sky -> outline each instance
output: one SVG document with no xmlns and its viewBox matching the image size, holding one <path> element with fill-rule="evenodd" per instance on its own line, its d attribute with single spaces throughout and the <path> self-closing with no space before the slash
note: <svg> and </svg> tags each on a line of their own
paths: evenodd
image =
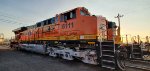
<svg viewBox="0 0 150 71">
<path fill-rule="evenodd" d="M 107 18 L 107 20 L 116 22 L 118 25 L 118 22 L 116 18 L 114 18 L 118 13 L 125 16 L 121 17 L 121 32 L 122 36 L 125 36 L 125 34 L 136 35 L 140 35 L 141 37 L 150 36 L 150 0 L 0 0 L 0 33 L 4 33 L 6 39 L 11 37 L 15 35 L 14 34 L 12 31 L 12 30 L 22 26 L 26 26 L 34 24 L 37 22 L 50 18 L 62 12 L 78 7 L 86 7 L 92 15 L 101 15 Z"/>
</svg>

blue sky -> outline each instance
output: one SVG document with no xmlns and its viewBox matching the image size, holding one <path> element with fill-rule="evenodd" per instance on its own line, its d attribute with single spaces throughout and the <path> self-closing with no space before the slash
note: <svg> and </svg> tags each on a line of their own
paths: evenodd
<svg viewBox="0 0 150 71">
<path fill-rule="evenodd" d="M 150 0 L 0 0 L 0 33 L 4 33 L 5 37 L 8 38 L 15 35 L 12 32 L 12 30 L 21 26 L 25 26 L 34 24 L 39 21 L 55 16 L 55 15 L 68 10 L 78 7 L 85 7 L 93 14 L 97 15 L 101 15 L 105 17 L 109 20 L 118 23 L 116 18 L 114 18 L 118 13 L 122 14 L 125 16 L 121 18 L 121 30 L 122 35 L 127 34 L 135 35 L 139 34 L 144 37 L 145 36 L 147 35 L 150 36 Z"/>
</svg>

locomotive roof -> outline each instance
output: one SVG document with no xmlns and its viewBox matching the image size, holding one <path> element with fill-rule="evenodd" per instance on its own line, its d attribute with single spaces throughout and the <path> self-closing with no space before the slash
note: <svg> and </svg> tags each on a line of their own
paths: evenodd
<svg viewBox="0 0 150 71">
<path fill-rule="evenodd" d="M 79 8 L 83 8 L 82 7 L 79 7 L 72 9 L 61 13 L 58 15 L 63 14 L 64 14 L 74 10 Z"/>
<path fill-rule="evenodd" d="M 55 15 L 57 16 L 58 15 L 64 14 L 72 11 L 76 9 L 81 9 L 82 8 L 87 9 L 84 7 L 78 7 L 73 9 L 72 9 L 58 14 Z M 35 23 L 37 24 L 43 22 L 47 20 L 55 17 L 56 16 L 50 18 L 49 18 L 45 20 Z"/>
<path fill-rule="evenodd" d="M 11 31 L 15 33 L 15 34 L 21 32 L 28 29 L 26 28 L 28 27 L 22 27 L 18 28 Z"/>
<path fill-rule="evenodd" d="M 13 32 L 18 32 L 22 31 L 33 28 L 36 26 L 37 26 L 38 23 L 41 23 L 49 19 L 55 18 L 53 17 L 51 18 L 49 18 L 42 21 L 38 22 L 35 24 L 30 26 L 22 27 L 18 28 L 13 30 Z M 59 15 L 67 13 L 72 11 L 76 9 L 83 9 L 81 8 L 87 9 L 84 7 L 79 7 L 72 9 L 58 14 L 56 14 L 56 16 Z"/>
<path fill-rule="evenodd" d="M 35 27 L 37 25 L 31 25 L 26 27 L 28 28 L 26 29 L 31 29 Z"/>
</svg>

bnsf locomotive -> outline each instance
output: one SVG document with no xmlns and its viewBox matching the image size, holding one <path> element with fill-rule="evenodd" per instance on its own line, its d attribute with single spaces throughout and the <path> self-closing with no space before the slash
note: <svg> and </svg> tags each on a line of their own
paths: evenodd
<svg viewBox="0 0 150 71">
<path fill-rule="evenodd" d="M 121 68 L 119 69 L 124 69 L 123 65 L 121 64 L 121 60 L 119 60 L 118 55 L 118 48 L 120 45 L 121 41 L 119 34 L 117 27 L 115 23 L 107 20 L 105 17 L 92 15 L 90 13 L 87 8 L 81 7 L 79 7 L 74 9 L 58 14 L 55 15 L 57 16 L 42 21 L 30 26 L 22 27 L 19 28 L 12 31 L 15 33 L 15 39 L 18 43 L 18 45 L 19 49 L 23 49 L 25 50 L 32 51 L 45 54 L 49 54 L 49 56 L 56 57 L 61 57 L 64 59 L 71 60 L 78 59 L 85 63 L 92 64 L 98 64 L 103 67 L 112 69 Z"/>
</svg>

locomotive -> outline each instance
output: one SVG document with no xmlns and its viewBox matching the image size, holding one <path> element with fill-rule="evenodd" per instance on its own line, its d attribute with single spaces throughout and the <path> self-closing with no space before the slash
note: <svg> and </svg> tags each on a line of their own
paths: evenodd
<svg viewBox="0 0 150 71">
<path fill-rule="evenodd" d="M 22 27 L 12 30 L 15 34 L 15 39 L 18 43 L 18 48 L 24 50 L 31 51 L 44 54 L 49 54 L 49 56 L 56 57 L 60 57 L 67 60 L 71 60 L 78 59 L 85 63 L 90 64 L 99 65 L 102 67 L 112 69 L 116 69 L 118 68 L 122 70 L 125 69 L 124 64 L 123 66 L 122 61 L 119 57 L 119 52 L 118 52 L 121 42 L 120 34 L 117 33 L 119 33 L 117 27 L 121 27 L 120 26 L 116 26 L 115 22 L 108 21 L 105 17 L 101 16 L 91 15 L 89 11 L 84 7 L 78 7 L 71 10 L 58 14 L 54 15 L 56 16 L 42 21 L 30 26 Z"/>
</svg>

